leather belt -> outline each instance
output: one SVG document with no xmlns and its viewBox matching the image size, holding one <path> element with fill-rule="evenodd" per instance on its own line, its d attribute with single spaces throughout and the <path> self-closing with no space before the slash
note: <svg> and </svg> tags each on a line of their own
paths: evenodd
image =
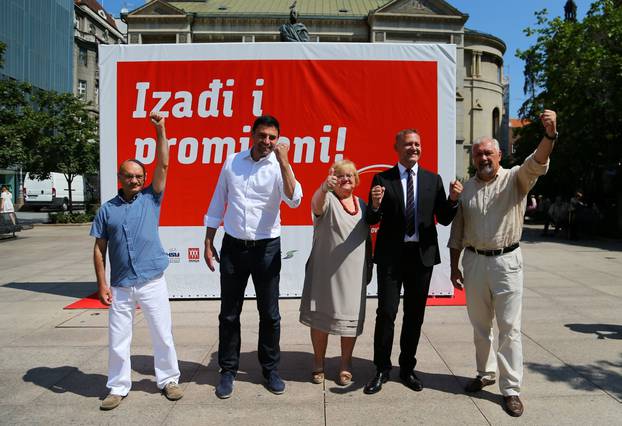
<svg viewBox="0 0 622 426">
<path fill-rule="evenodd" d="M 519 243 L 518 242 L 508 246 L 500 249 L 492 250 L 479 250 L 471 246 L 465 247 L 469 250 L 476 253 L 477 254 L 487 256 L 496 256 L 511 252 L 518 248 L 519 247 Z"/>
<path fill-rule="evenodd" d="M 239 247 L 246 248 L 252 248 L 266 245 L 268 243 L 275 240 L 280 237 L 264 239 L 254 240 L 248 240 L 238 239 L 230 235 L 225 233 L 224 238 L 228 239 L 235 245 Z"/>
</svg>

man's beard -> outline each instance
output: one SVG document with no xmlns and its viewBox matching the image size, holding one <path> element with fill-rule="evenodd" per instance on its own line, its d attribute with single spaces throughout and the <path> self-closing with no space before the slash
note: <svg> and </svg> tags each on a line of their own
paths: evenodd
<svg viewBox="0 0 622 426">
<path fill-rule="evenodd" d="M 486 177 L 490 177 L 494 174 L 494 169 L 492 163 L 481 165 L 478 169 L 479 174 Z"/>
</svg>

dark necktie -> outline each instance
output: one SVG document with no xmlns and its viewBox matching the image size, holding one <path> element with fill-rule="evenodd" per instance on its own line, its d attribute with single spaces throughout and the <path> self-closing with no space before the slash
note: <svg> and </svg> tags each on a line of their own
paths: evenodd
<svg viewBox="0 0 622 426">
<path fill-rule="evenodd" d="M 407 194 L 406 203 L 405 217 L 406 223 L 406 233 L 409 237 L 415 234 L 415 212 L 416 214 L 414 198 L 413 179 L 413 172 L 410 168 L 406 171 L 408 172 L 406 190 Z"/>
</svg>

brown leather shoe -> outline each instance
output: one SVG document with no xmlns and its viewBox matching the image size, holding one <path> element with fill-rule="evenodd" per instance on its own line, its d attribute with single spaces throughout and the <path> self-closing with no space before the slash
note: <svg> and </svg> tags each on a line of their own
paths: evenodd
<svg viewBox="0 0 622 426">
<path fill-rule="evenodd" d="M 480 377 L 476 377 L 470 381 L 465 387 L 465 391 L 471 393 L 478 392 L 482 390 L 486 386 L 492 385 L 497 382 L 493 379 L 489 379 Z"/>
<path fill-rule="evenodd" d="M 516 417 L 520 417 L 523 413 L 524 407 L 518 395 L 514 395 L 510 396 L 504 396 L 503 399 L 504 403 L 503 405 L 506 412 L 511 416 Z"/>
</svg>

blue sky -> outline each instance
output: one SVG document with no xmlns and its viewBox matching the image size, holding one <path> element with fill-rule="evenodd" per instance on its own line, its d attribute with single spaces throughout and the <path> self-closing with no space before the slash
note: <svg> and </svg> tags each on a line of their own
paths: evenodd
<svg viewBox="0 0 622 426">
<path fill-rule="evenodd" d="M 449 3 L 464 13 L 470 14 L 466 25 L 468 28 L 492 34 L 504 40 L 507 46 L 507 50 L 504 56 L 505 66 L 505 75 L 510 77 L 510 117 L 516 117 L 519 109 L 525 98 L 523 91 L 523 62 L 514 56 L 517 49 L 525 49 L 534 43 L 523 34 L 523 29 L 535 24 L 534 12 L 546 8 L 549 12 L 549 16 L 563 16 L 563 6 L 567 0 L 448 0 Z M 144 0 L 99 0 L 106 10 L 116 16 L 123 7 L 133 10 L 143 4 Z M 592 0 L 574 0 L 578 8 L 578 18 L 582 19 L 588 10 Z M 305 1 L 316 1 L 314 0 L 301 0 Z"/>
</svg>

